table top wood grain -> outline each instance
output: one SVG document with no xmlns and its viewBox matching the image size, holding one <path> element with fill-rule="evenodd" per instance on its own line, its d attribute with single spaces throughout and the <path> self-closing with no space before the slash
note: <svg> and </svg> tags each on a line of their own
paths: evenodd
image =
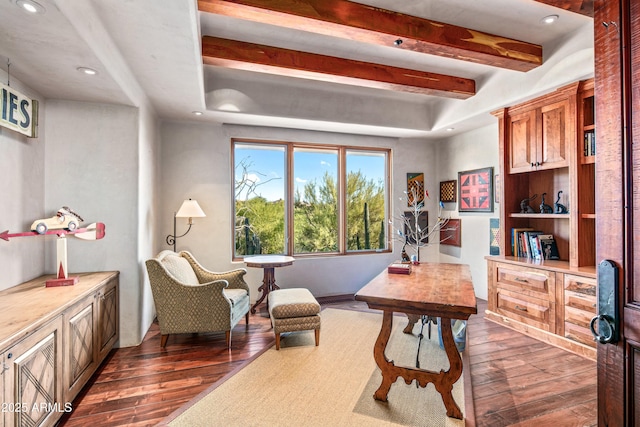
<svg viewBox="0 0 640 427">
<path fill-rule="evenodd" d="M 464 264 L 434 263 L 421 263 L 412 267 L 412 271 L 410 275 L 388 273 L 386 269 L 374 278 L 355 294 L 355 300 L 366 301 L 370 308 L 374 309 L 420 315 L 425 314 L 447 318 L 468 319 L 470 315 L 477 313 L 477 305 L 469 266 Z"/>
</svg>

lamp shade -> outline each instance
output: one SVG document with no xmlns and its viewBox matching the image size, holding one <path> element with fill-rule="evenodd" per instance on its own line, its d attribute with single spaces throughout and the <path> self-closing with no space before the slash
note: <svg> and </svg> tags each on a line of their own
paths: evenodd
<svg viewBox="0 0 640 427">
<path fill-rule="evenodd" d="M 188 199 L 190 200 L 185 200 L 182 204 L 180 208 L 175 215 L 177 217 L 207 217 L 199 205 L 196 200 Z"/>
</svg>

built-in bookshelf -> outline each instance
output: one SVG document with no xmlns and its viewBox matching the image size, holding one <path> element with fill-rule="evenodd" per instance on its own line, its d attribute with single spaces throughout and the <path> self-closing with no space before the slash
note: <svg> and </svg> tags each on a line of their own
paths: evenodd
<svg viewBox="0 0 640 427">
<path fill-rule="evenodd" d="M 583 145 L 578 151 L 580 160 L 576 166 L 575 181 L 572 198 L 575 202 L 577 208 L 572 217 L 575 227 L 574 235 L 577 253 L 573 265 L 582 266 L 596 265 L 595 252 L 595 242 L 596 238 L 595 229 L 596 218 L 595 211 L 595 180 L 596 144 L 595 111 L 594 80 L 590 79 L 581 83 L 579 94 L 578 128 L 580 132 L 579 136 Z"/>
<path fill-rule="evenodd" d="M 595 255 L 595 169 L 597 146 L 594 106 L 594 81 L 590 79 L 569 84 L 538 98 L 494 112 L 499 121 L 500 172 L 502 181 L 500 211 L 500 256 L 487 256 L 488 280 L 488 306 L 486 317 L 579 354 L 594 358 L 595 350 L 591 341 L 588 322 L 595 314 L 595 286 L 596 278 Z M 575 300 L 588 300 L 583 309 L 576 311 Z M 584 288 L 589 290 L 588 298 L 576 293 Z M 555 245 L 552 252 L 546 244 L 552 238 Z M 545 241 L 544 252 L 541 235 Z"/>
</svg>

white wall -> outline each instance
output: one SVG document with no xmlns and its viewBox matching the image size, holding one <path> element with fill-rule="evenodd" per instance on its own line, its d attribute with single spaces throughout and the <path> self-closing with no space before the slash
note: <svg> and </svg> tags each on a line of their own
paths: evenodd
<svg viewBox="0 0 640 427">
<path fill-rule="evenodd" d="M 45 102 L 39 95 L 12 77 L 11 87 L 40 102 L 40 122 L 38 138 L 29 138 L 16 132 L 0 127 L 0 169 L 2 178 L 0 182 L 0 210 L 2 214 L 0 221 L 0 232 L 7 230 L 11 233 L 27 231 L 34 220 L 42 216 L 45 190 L 44 189 L 45 139 L 43 130 L 45 121 L 42 111 L 45 107 Z M 0 290 L 7 288 L 42 275 L 44 267 L 44 240 L 36 237 L 17 237 L 8 241 L 0 240 Z M 0 79 L 6 82 L 6 74 L 0 69 Z"/>
<path fill-rule="evenodd" d="M 458 212 L 458 203 L 446 203 L 444 213 L 452 218 L 460 218 L 462 243 L 460 247 L 445 245 L 440 245 L 439 250 L 440 254 L 439 261 L 468 264 L 470 266 L 476 297 L 487 300 L 488 292 L 486 262 L 484 257 L 489 255 L 490 232 L 489 227 L 490 218 L 499 218 L 496 204 L 492 213 L 462 213 Z M 498 171 L 498 126 L 496 120 L 496 124 L 455 136 L 437 144 L 437 170 L 438 181 L 458 180 L 458 172 L 488 167 L 494 167 L 494 176 Z"/>
<path fill-rule="evenodd" d="M 232 183 L 232 173 L 230 159 L 231 137 L 240 137 L 273 140 L 378 147 L 389 147 L 393 149 L 393 160 L 394 201 L 406 190 L 406 172 L 424 172 L 430 194 L 437 194 L 436 169 L 436 158 L 433 145 L 425 141 L 407 140 L 399 142 L 393 138 L 387 138 L 268 128 L 169 122 L 162 125 L 162 175 L 161 179 L 162 197 L 160 216 L 162 224 L 161 240 L 173 232 L 173 215 L 185 198 L 196 198 L 208 217 L 194 219 L 195 223 L 190 233 L 177 241 L 177 250 L 189 250 L 207 267 L 217 271 L 245 266 L 243 263 L 232 263 Z M 317 296 L 353 294 L 391 262 L 399 258 L 401 245 L 395 244 L 395 253 L 322 257 L 298 258 L 292 266 L 278 269 L 276 275 L 277 283 L 284 287 L 303 286 L 308 288 Z M 259 295 L 257 289 L 262 279 L 262 270 L 248 268 L 247 281 L 251 287 L 251 298 L 255 301 Z M 178 220 L 177 233 L 182 234 L 186 229 L 186 220 Z M 158 250 L 172 248 L 165 244 L 161 244 Z M 428 202 L 435 208 L 437 197 Z M 430 218 L 435 218 L 435 211 L 430 214 Z"/>
<path fill-rule="evenodd" d="M 131 107 L 52 100 L 47 103 L 46 115 L 47 123 L 45 130 L 47 137 L 45 152 L 46 163 L 44 184 L 45 194 L 44 213 L 53 214 L 60 206 L 68 205 L 82 216 L 86 223 L 103 222 L 106 226 L 106 236 L 102 240 L 88 241 L 68 237 L 68 269 L 71 275 L 75 272 L 116 270 L 120 271 L 120 341 L 122 346 L 137 344 L 141 341 L 142 281 L 138 253 L 139 167 L 139 122 L 138 109 Z M 55 273 L 55 243 L 53 238 L 47 242 L 46 273 Z"/>
<path fill-rule="evenodd" d="M 140 113 L 138 141 L 139 145 L 138 196 L 138 252 L 137 256 L 140 281 L 140 299 L 139 328 L 136 335 L 128 342 L 121 341 L 120 345 L 133 345 L 141 342 L 149 328 L 155 318 L 155 308 L 144 261 L 153 257 L 159 244 L 160 226 L 159 218 L 160 208 L 159 184 L 161 171 L 160 166 L 161 159 L 160 152 L 160 126 L 155 114 L 145 108 L 141 108 Z M 129 310 L 136 310 L 136 306 L 129 306 Z"/>
</svg>

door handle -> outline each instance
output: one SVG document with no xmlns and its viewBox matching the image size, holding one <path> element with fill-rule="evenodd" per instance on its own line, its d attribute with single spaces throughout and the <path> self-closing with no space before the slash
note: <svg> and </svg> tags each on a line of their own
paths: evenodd
<svg viewBox="0 0 640 427">
<path fill-rule="evenodd" d="M 604 260 L 598 265 L 597 306 L 598 314 L 591 319 L 590 326 L 591 333 L 596 341 L 603 344 L 618 342 L 619 324 L 618 295 L 619 283 L 618 267 L 611 260 Z"/>
</svg>

